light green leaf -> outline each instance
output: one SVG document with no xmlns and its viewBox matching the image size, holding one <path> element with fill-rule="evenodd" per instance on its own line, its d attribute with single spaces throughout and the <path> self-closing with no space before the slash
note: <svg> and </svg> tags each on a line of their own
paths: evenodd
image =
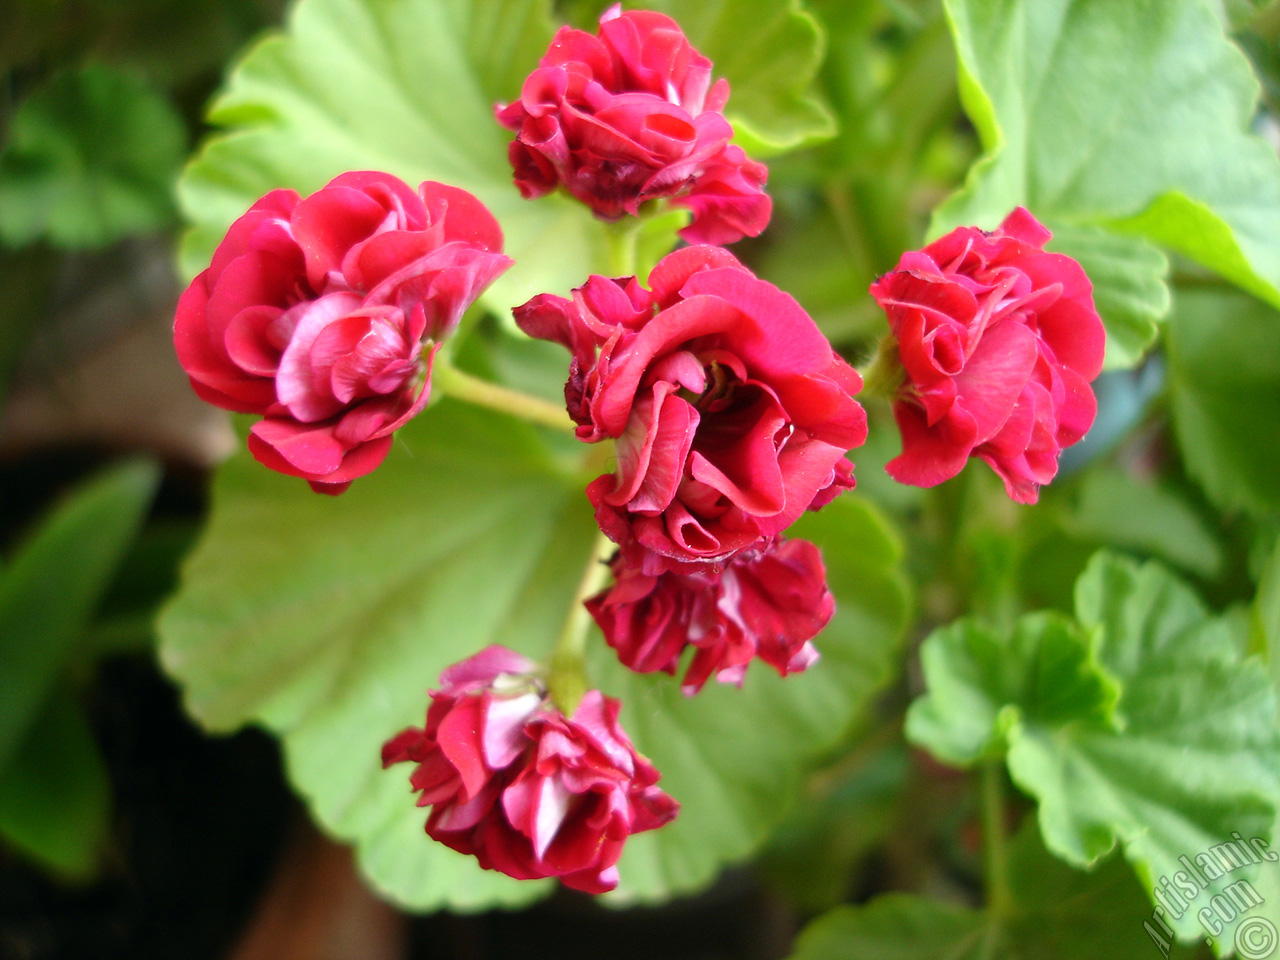
<svg viewBox="0 0 1280 960">
<path fill-rule="evenodd" d="M 1049 224 L 1055 233 L 1047 249 L 1069 255 L 1080 263 L 1093 283 L 1095 304 L 1107 330 L 1106 368 L 1127 368 L 1135 366 L 1154 342 L 1158 332 L 1158 324 L 1170 311 L 1170 294 L 1166 282 L 1169 265 L 1164 253 L 1140 237 L 1119 235 L 1099 228 L 1084 226 L 1060 226 Z"/>
<path fill-rule="evenodd" d="M 545 50 L 553 31 L 545 0 L 304 0 L 294 7 L 285 33 L 262 40 L 241 60 L 210 112 L 210 122 L 232 130 L 207 141 L 182 178 L 179 191 L 183 209 L 193 227 L 184 244 L 183 267 L 188 276 L 204 268 L 228 225 L 269 189 L 288 186 L 308 194 L 344 170 L 369 169 L 389 172 L 414 185 L 429 178 L 471 191 L 490 208 L 504 229 L 507 253 L 518 262 L 485 296 L 485 303 L 499 315 L 541 291 L 564 294 L 604 267 L 604 228 L 585 207 L 558 194 L 526 202 L 514 187 L 506 149 L 512 135 L 493 119 L 494 102 L 517 97 L 523 80 Z"/>
<path fill-rule="evenodd" d="M 863 960 L 979 960 L 983 957 L 998 957 L 1002 960 L 1133 960 L 1159 948 L 1142 925 L 1152 912 L 1141 891 L 1118 858 L 1111 858 L 1090 873 L 1069 868 L 1046 853 L 1033 826 L 1027 825 L 1011 843 L 1010 885 L 1016 906 L 1009 917 L 991 917 L 956 905 L 900 894 L 882 896 L 861 907 L 839 907 L 810 924 L 801 935 L 791 960 Z M 1175 947 L 1172 952 L 1159 951 L 1166 956 L 1185 956 Z"/>
<path fill-rule="evenodd" d="M 660 10 L 676 18 L 694 46 L 714 62 L 716 76 L 728 78 L 732 92 L 725 111 L 735 128 L 735 140 L 755 160 L 832 137 L 836 131 L 834 120 L 825 106 L 811 96 L 810 89 L 822 60 L 825 39 L 820 23 L 794 0 L 719 0 L 693 5 L 672 0 L 634 3 L 640 8 Z"/>
<path fill-rule="evenodd" d="M 1270 426 L 1280 422 L 1280 313 L 1250 297 L 1230 291 L 1190 290 L 1179 292 L 1167 334 L 1170 392 L 1178 441 L 1189 472 L 1198 479 L 1217 506 L 1228 511 L 1241 509 L 1259 514 L 1280 513 L 1280 432 Z"/>
<path fill-rule="evenodd" d="M 94 873 L 108 829 L 110 789 L 105 765 L 81 708 L 65 689 L 51 696 L 9 762 L 0 771 L 0 838 L 33 860 L 70 879 L 88 879 Z"/>
<path fill-rule="evenodd" d="M 1259 88 L 1243 55 L 1229 42 L 1211 8 L 1201 0 L 1141 0 L 1120 4 L 1068 0 L 946 0 L 958 55 L 962 100 L 988 152 L 972 169 L 965 187 L 935 212 L 934 235 L 962 222 L 991 228 L 1018 203 L 1054 224 L 1090 224 L 1146 237 L 1203 263 L 1253 293 L 1280 306 L 1280 161 L 1267 143 L 1249 132 Z M 1116 332 L 1112 336 L 1127 358 L 1138 342 Z"/>
<path fill-rule="evenodd" d="M 1212 617 L 1191 591 L 1156 564 L 1143 566 L 1104 552 L 1097 554 L 1077 584 L 1076 612 L 1084 632 L 1069 634 L 1045 628 L 1057 622 L 1042 615 L 1024 617 L 1000 660 L 998 638 L 971 623 L 948 628 L 927 641 L 923 654 L 929 694 L 911 708 L 907 734 L 945 760 L 964 764 L 1004 743 L 1012 779 L 1039 800 L 1039 823 L 1049 850 L 1071 863 L 1086 867 L 1119 843 L 1149 891 L 1184 868 L 1177 858 L 1207 854 L 1238 832 L 1248 838 L 1269 835 L 1280 797 L 1280 736 L 1273 692 L 1259 661 L 1245 658 L 1236 619 Z M 1119 683 L 1120 697 L 1109 723 L 1099 713 L 1097 700 L 1073 695 L 1079 673 L 1059 666 L 1086 663 L 1094 642 L 1101 667 Z M 1253 866 L 1201 884 L 1211 897 L 1239 878 L 1257 876 Z M 1201 934 L 1193 913 L 1170 921 L 1185 940 Z M 1026 692 L 1036 690 L 1056 691 L 1051 711 Z"/>
<path fill-rule="evenodd" d="M 961 620 L 933 632 L 920 649 L 929 693 L 911 705 L 906 730 L 909 739 L 949 763 L 966 766 L 1004 752 L 1011 738 L 1027 730 L 1050 730 L 1079 723 L 1110 729 L 1120 689 L 1099 663 L 1093 641 L 1065 617 L 1047 612 L 1022 618 L 1007 641 L 976 620 Z"/>
<path fill-rule="evenodd" d="M 0 573 L 0 706 L 0 770 L 22 740 L 46 698 L 54 680 L 94 612 L 144 516 L 159 477 L 152 462 L 136 461 L 109 470 L 78 488 L 35 531 Z"/>
<path fill-rule="evenodd" d="M 19 247 L 42 237 L 57 245 L 75 248 L 101 246 L 134 232 L 154 230 L 169 224 L 173 218 L 172 186 L 184 157 L 186 136 L 182 119 L 164 95 L 140 79 L 95 64 L 80 70 L 55 73 L 47 85 L 24 100 L 13 119 L 8 145 L 0 156 L 0 241 Z"/>
<path fill-rule="evenodd" d="M 593 515 L 582 491 L 586 478 L 551 461 L 533 428 L 444 400 L 407 425 L 384 466 L 337 499 L 308 495 L 296 479 L 270 474 L 241 452 L 219 470 L 210 525 L 184 570 L 183 586 L 160 616 L 161 660 L 182 685 L 190 712 L 214 731 L 258 721 L 282 737 L 289 776 L 326 829 L 355 845 L 361 867 L 381 892 L 409 908 L 471 908 L 523 903 L 548 891 L 547 884 L 513 882 L 428 839 L 403 769 L 379 769 L 381 742 L 409 724 L 421 724 L 430 688 L 444 667 L 496 642 L 545 659 L 556 641 L 594 537 Z M 684 809 L 673 825 L 633 838 L 620 865 L 624 897 L 653 899 L 708 882 L 726 861 L 746 856 L 785 812 L 807 760 L 834 740 L 888 674 L 906 610 L 897 543 L 873 509 L 857 501 L 833 504 L 805 525 L 825 545 L 841 613 L 817 643 L 825 658 L 806 674 L 783 681 L 757 665 L 742 690 L 718 687 L 686 700 L 673 679 L 631 676 L 597 637 L 593 642 L 592 679 L 607 693 L 624 699 L 623 721 L 641 751 L 653 759 Z"/>
</svg>

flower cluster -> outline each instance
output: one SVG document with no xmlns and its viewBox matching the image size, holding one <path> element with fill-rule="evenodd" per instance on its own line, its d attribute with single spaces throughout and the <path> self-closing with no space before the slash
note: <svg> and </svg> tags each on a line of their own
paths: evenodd
<svg viewBox="0 0 1280 960">
<path fill-rule="evenodd" d="M 621 12 L 616 5 L 603 15 L 597 36 L 566 26 L 557 33 L 546 55 L 525 82 L 519 99 L 497 110 L 497 119 L 519 135 L 508 148 L 517 186 L 526 198 L 541 196 L 559 185 L 607 221 L 637 215 L 645 202 L 663 199 L 692 210 L 693 220 L 680 234 L 690 242 L 724 244 L 761 233 L 771 216 L 771 199 L 762 191 L 768 170 L 730 142 L 734 131 L 721 112 L 730 94 L 726 80 L 711 81 L 712 63 L 692 47 L 675 21 L 665 15 L 644 11 Z"/>
<path fill-rule="evenodd" d="M 523 332 L 564 345 L 572 356 L 565 398 L 579 438 L 587 442 L 616 441 L 617 468 L 591 482 L 586 491 L 602 531 L 620 547 L 611 564 L 616 583 L 587 604 L 609 643 L 633 670 L 674 672 L 687 645 L 696 648 L 683 688 L 693 694 L 711 677 L 740 684 L 748 662 L 758 655 L 784 674 L 805 669 L 818 655 L 809 642 L 829 620 L 833 607 L 818 549 L 805 541 L 777 542 L 779 536 L 805 509 L 817 509 L 854 483 L 846 452 L 866 439 L 866 413 L 853 397 L 862 383 L 793 298 L 755 276 L 722 247 L 692 246 L 670 254 L 654 266 L 647 289 L 634 278 L 591 277 L 570 299 L 542 294 L 514 311 Z"/>
<path fill-rule="evenodd" d="M 445 670 L 421 728 L 408 728 L 385 743 L 383 765 L 409 762 L 429 836 L 515 878 L 556 877 L 593 894 L 613 889 L 625 839 L 672 820 L 678 807 L 619 725 L 620 704 L 584 683 L 582 647 L 591 618 L 624 665 L 638 672 L 683 673 L 682 690 L 693 696 L 711 680 L 740 685 L 755 658 L 787 677 L 819 659 L 813 640 L 834 616 L 835 604 L 818 547 L 784 533 L 805 511 L 821 509 L 855 483 L 848 452 L 866 440 L 868 419 L 856 397 L 864 383 L 795 299 L 755 274 L 719 245 L 761 233 L 771 216 L 764 166 L 744 156 L 722 111 L 730 91 L 671 19 L 661 14 L 613 8 L 594 35 L 564 27 L 513 103 L 496 107 L 497 120 L 518 134 L 508 150 L 519 190 L 530 199 L 560 186 L 606 221 L 640 216 L 663 204 L 689 208 L 688 245 L 661 258 L 646 278 L 591 276 L 567 298 L 545 292 L 513 310 L 519 329 L 570 352 L 564 404 L 578 440 L 613 445 L 613 465 L 584 491 L 608 546 L 592 563 L 543 685 L 543 668 L 508 649 L 493 646 Z M 426 406 L 434 354 L 470 304 L 510 265 L 497 222 L 477 199 L 456 187 L 426 181 L 415 191 L 389 174 L 345 173 L 309 197 L 274 190 L 238 219 L 179 302 L 173 332 L 178 356 L 199 396 L 224 408 L 258 415 L 248 446 L 261 463 L 335 494 L 380 464 L 396 430 Z M 1030 503 L 1056 472 L 1059 453 L 1086 433 L 1096 413 L 1090 382 L 1101 368 L 1105 336 L 1084 271 L 1070 258 L 1043 250 L 1050 233 L 1020 207 L 992 234 L 965 226 L 912 253 L 870 288 L 890 323 L 873 382 L 889 389 L 904 448 L 887 469 L 900 482 L 930 487 L 957 474 L 972 456 L 991 464 L 1013 499 Z M 500 406 L 513 392 L 482 384 L 471 399 Z M 560 416 L 543 404 L 542 422 Z M 454 369 L 446 387 L 465 383 Z"/>
<path fill-rule="evenodd" d="M 421 806 L 432 806 L 425 832 L 455 850 L 475 856 L 483 868 L 497 870 L 519 879 L 557 877 L 569 887 L 596 894 L 615 888 L 618 881 L 616 864 L 628 835 L 660 827 L 675 816 L 679 805 L 655 785 L 660 774 L 634 748 L 618 722 L 619 702 L 590 690 L 569 718 L 547 701 L 535 663 L 505 648 L 494 645 L 443 672 L 440 690 L 433 690 L 424 728 L 409 728 L 387 742 L 382 753 L 384 766 L 406 761 L 416 765 L 409 779 Z"/>
<path fill-rule="evenodd" d="M 433 349 L 423 358 L 424 344 L 440 341 L 453 331 L 465 309 L 513 262 L 502 254 L 503 235 L 494 217 L 470 193 L 441 183 L 424 182 L 416 192 L 392 175 L 370 172 L 345 173 L 305 199 L 292 190 L 275 190 L 256 202 L 230 229 L 214 254 L 211 265 L 195 278 L 179 300 L 174 325 L 175 350 L 198 395 L 221 408 L 263 416 L 250 431 L 248 446 L 256 458 L 271 469 L 307 479 L 318 492 L 338 493 L 383 462 L 392 441 L 390 435 L 426 406 Z"/>
</svg>

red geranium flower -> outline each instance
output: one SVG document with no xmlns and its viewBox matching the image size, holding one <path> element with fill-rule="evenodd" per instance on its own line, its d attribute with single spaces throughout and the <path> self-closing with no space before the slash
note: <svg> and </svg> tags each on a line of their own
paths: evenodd
<svg viewBox="0 0 1280 960">
<path fill-rule="evenodd" d="M 416 765 L 409 779 L 421 805 L 433 808 L 425 824 L 429 836 L 460 852 L 476 856 L 481 866 L 520 879 L 556 877 L 570 887 L 596 894 L 615 888 L 618 881 L 616 864 L 629 835 L 661 826 L 675 817 L 679 805 L 656 786 L 658 771 L 637 752 L 618 722 L 619 702 L 590 690 L 569 718 L 550 704 L 536 677 L 537 665 L 508 649 L 493 646 L 443 672 L 440 690 L 432 692 L 425 728 L 409 728 L 387 742 L 381 751 L 384 766 L 407 761 Z"/>
<path fill-rule="evenodd" d="M 597 36 L 565 26 L 556 35 L 546 55 L 525 82 L 519 100 L 496 109 L 499 122 L 519 134 L 508 148 L 517 186 L 526 198 L 538 197 L 560 185 L 606 220 L 636 215 L 644 202 L 662 198 L 693 210 L 693 222 L 680 233 L 690 242 L 723 244 L 760 233 L 768 223 L 772 203 L 763 190 L 768 170 L 729 143 L 734 131 L 721 112 L 730 92 L 724 79 L 711 83 L 711 62 L 692 47 L 676 22 L 664 15 L 646 11 L 621 12 L 615 5 L 602 16 Z"/>
<path fill-rule="evenodd" d="M 627 566 L 618 555 L 611 563 L 617 582 L 585 603 L 622 663 L 637 672 L 660 671 L 674 675 L 687 646 L 695 649 L 681 686 L 686 694 L 697 693 L 713 674 L 718 681 L 741 685 L 750 662 L 758 656 L 784 676 L 806 669 L 819 658 L 811 640 L 827 625 L 835 609 L 818 548 L 805 540 L 792 539 L 742 553 L 720 569 L 701 569 L 689 573 L 665 572 L 652 577 Z"/>
<path fill-rule="evenodd" d="M 1010 498 L 1034 504 L 1040 486 L 1055 477 L 1060 451 L 1083 437 L 1093 422 L 1097 405 L 1089 384 L 1102 369 L 1106 334 L 1093 302 L 1091 284 L 1078 262 L 1067 256 L 1042 250 L 1052 234 L 1020 206 L 992 233 L 962 226 L 919 251 L 904 254 L 897 268 L 872 284 L 871 293 L 886 312 L 905 375 L 893 408 L 903 439 L 903 452 L 886 466 L 897 481 L 927 488 L 957 475 L 971 455 L 981 457 L 1002 478 Z"/>
<path fill-rule="evenodd" d="M 431 349 L 423 359 L 424 345 L 450 335 L 466 308 L 512 263 L 503 253 L 500 227 L 479 200 L 459 188 L 427 181 L 416 192 L 387 173 L 345 173 L 305 199 L 292 190 L 276 190 L 260 199 L 229 229 L 207 269 L 195 278 L 179 300 L 174 325 L 175 349 L 196 391 L 203 399 L 229 410 L 264 415 L 250 432 L 249 448 L 257 459 L 272 469 L 308 479 L 318 492 L 338 493 L 384 460 L 394 432 L 428 402 Z"/>
<path fill-rule="evenodd" d="M 565 397 L 582 440 L 617 439 L 617 470 L 592 481 L 587 490 L 602 530 L 621 547 L 627 564 L 651 575 L 689 563 L 719 564 L 778 535 L 807 508 L 821 505 L 853 482 L 845 452 L 866 439 L 866 415 L 853 396 L 861 387 L 860 376 L 835 352 L 809 316 L 790 296 L 756 277 L 721 247 L 693 246 L 671 253 L 652 270 L 648 291 L 633 278 L 613 280 L 593 275 L 571 300 L 542 294 L 514 311 L 518 325 L 530 335 L 559 342 L 573 353 Z"/>
</svg>

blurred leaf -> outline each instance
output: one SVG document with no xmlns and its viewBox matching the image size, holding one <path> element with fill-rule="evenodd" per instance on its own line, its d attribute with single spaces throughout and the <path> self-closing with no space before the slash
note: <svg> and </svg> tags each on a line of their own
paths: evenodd
<svg viewBox="0 0 1280 960">
<path fill-rule="evenodd" d="M 985 924 L 982 915 L 971 909 L 907 894 L 891 893 L 877 898 L 866 905 L 837 907 L 806 927 L 797 941 L 790 960 L 826 960 L 868 958 L 879 960 L 979 960 Z"/>
<path fill-rule="evenodd" d="M 593 542 L 595 526 L 580 475 L 565 472 L 548 459 L 533 428 L 444 400 L 407 426 L 386 464 L 339 499 L 311 496 L 295 480 L 265 471 L 242 451 L 219 470 L 210 525 L 184 569 L 183 587 L 160 616 L 161 660 L 183 686 L 188 707 L 207 727 L 219 731 L 258 721 L 282 736 L 289 775 L 324 827 L 355 846 L 364 873 L 394 901 L 418 909 L 521 904 L 546 892 L 546 884 L 513 882 L 428 839 L 403 769 L 380 770 L 379 749 L 384 740 L 421 717 L 442 669 L 491 643 L 503 643 L 538 658 L 550 654 Z M 632 839 L 620 866 L 624 896 L 655 898 L 690 890 L 710 880 L 725 862 L 747 856 L 783 816 L 809 760 L 833 743 L 890 671 L 906 608 L 897 541 L 871 506 L 837 502 L 804 523 L 824 548 L 841 611 L 817 643 L 824 659 L 807 673 L 784 681 L 757 664 L 742 691 L 713 684 L 697 698 L 684 698 L 672 678 L 631 675 L 598 638 L 592 641 L 592 678 L 606 693 L 623 698 L 626 729 L 665 775 L 661 784 L 684 804 L 674 824 Z"/>
<path fill-rule="evenodd" d="M 93 876 L 108 829 L 110 790 L 105 764 L 80 706 L 64 688 L 51 695 L 8 763 L 0 771 L 0 837 L 26 856 L 67 878 L 83 880 Z"/>
<path fill-rule="evenodd" d="M 824 43 L 822 27 L 812 15 L 802 9 L 799 0 L 727 0 L 693 5 L 672 0 L 646 0 L 630 5 L 663 11 L 676 18 L 692 44 L 715 64 L 715 76 L 728 78 L 732 92 L 725 111 L 735 128 L 735 140 L 752 158 L 760 159 L 833 136 L 837 130 L 830 112 L 809 93 L 822 59 Z"/>
<path fill-rule="evenodd" d="M 1263 573 L 1257 596 L 1252 611 L 1252 629 L 1255 639 L 1255 646 L 1263 652 L 1268 660 L 1275 688 L 1280 696 L 1280 543 L 1277 544 Z"/>
<path fill-rule="evenodd" d="M 781 887 L 791 903 L 803 911 L 814 913 L 832 908 L 847 899 L 859 863 L 890 833 L 897 820 L 909 766 L 906 748 L 899 739 L 870 756 L 849 771 L 836 770 L 837 781 L 830 783 L 831 774 L 821 774 L 821 784 L 812 786 L 781 826 L 775 831 L 760 860 L 764 876 Z M 852 756 L 861 758 L 862 744 L 854 746 Z"/>
<path fill-rule="evenodd" d="M 60 247 L 99 247 L 132 233 L 156 230 L 169 224 L 173 217 L 171 190 L 186 151 L 184 123 L 163 94 L 141 79 L 93 64 L 80 70 L 57 72 L 45 87 L 28 96 L 15 114 L 8 143 L 0 157 L 0 241 L 18 247 L 44 237 Z"/>
<path fill-rule="evenodd" d="M 1115 468 L 1091 470 L 1083 479 L 1076 508 L 1064 519 L 1064 528 L 1071 535 L 1098 545 L 1107 544 L 1157 557 L 1206 578 L 1216 577 L 1223 564 L 1223 551 L 1208 525 L 1183 497 L 1157 484 L 1138 481 Z"/>
<path fill-rule="evenodd" d="M 1094 285 L 1095 305 L 1107 328 L 1106 367 L 1110 369 L 1134 367 L 1156 340 L 1158 324 L 1170 311 L 1170 294 L 1166 282 L 1169 265 L 1164 253 L 1140 237 L 1119 235 L 1093 226 L 1052 226 L 1055 234 L 1047 249 L 1066 254 L 1079 261 Z"/>
<path fill-rule="evenodd" d="M 1221 24 L 1203 0 L 1138 0 L 1118 5 L 1078 0 L 946 0 L 959 59 L 962 101 L 988 152 L 972 169 L 966 187 L 936 211 L 931 232 L 936 235 L 960 223 L 992 227 L 1018 203 L 1053 224 L 1090 224 L 1146 237 L 1195 259 L 1273 304 L 1280 305 L 1280 163 L 1271 145 L 1249 132 L 1259 88 L 1244 57 L 1223 33 Z M 1128 360 L 1138 344 L 1131 331 L 1112 334 Z M 1120 292 L 1099 291 L 1104 303 L 1124 297 L 1132 281 L 1126 275 Z"/>
<path fill-rule="evenodd" d="M 1260 514 L 1280 512 L 1280 432 L 1273 427 L 1280 419 L 1280 313 L 1250 297 L 1233 291 L 1180 290 L 1167 330 L 1170 391 L 1178 440 L 1188 471 L 1200 481 L 1215 504 L 1225 510 L 1241 509 Z"/>
<path fill-rule="evenodd" d="M 908 736 L 944 760 L 965 765 L 1004 746 L 1013 780 L 1039 800 L 1039 821 L 1048 849 L 1072 864 L 1088 866 L 1119 843 L 1148 889 L 1182 869 L 1178 856 L 1193 857 L 1231 839 L 1234 830 L 1249 837 L 1269 835 L 1280 799 L 1280 737 L 1274 693 L 1259 661 L 1245 658 L 1236 620 L 1212 617 L 1189 589 L 1154 563 L 1143 566 L 1104 552 L 1097 554 L 1077 584 L 1076 609 L 1083 631 L 1066 632 L 1060 619 L 1044 615 L 1025 616 L 1001 657 L 999 638 L 968 621 L 937 632 L 922 649 L 929 694 L 911 707 Z M 1092 660 L 1094 643 L 1101 668 L 1119 683 L 1119 701 L 1110 717 L 1104 697 L 1088 694 L 1106 689 Z M 1193 913 L 1170 921 L 1185 940 L 1203 935 Z M 1213 896 L 1232 880 L 1257 873 L 1251 866 L 1206 884 Z"/>
<path fill-rule="evenodd" d="M 148 461 L 134 461 L 110 469 L 79 487 L 38 527 L 0 573 L 0 681 L 0 770 L 31 726 L 55 678 L 93 614 L 144 517 L 158 479 L 158 468 Z"/>
<path fill-rule="evenodd" d="M 1072 869 L 1046 854 L 1033 825 L 1028 824 L 1011 843 L 1010 888 L 1016 902 L 1011 916 L 994 918 L 954 905 L 901 894 L 888 894 L 859 907 L 839 907 L 808 926 L 799 938 L 792 960 L 822 960 L 874 958 L 878 960 L 981 960 L 987 956 L 1007 960 L 1133 960 L 1159 948 L 1142 925 L 1151 915 L 1151 908 L 1120 858 L 1112 857 L 1089 873 Z M 1165 957 L 1186 956 L 1176 948 Z"/>
</svg>

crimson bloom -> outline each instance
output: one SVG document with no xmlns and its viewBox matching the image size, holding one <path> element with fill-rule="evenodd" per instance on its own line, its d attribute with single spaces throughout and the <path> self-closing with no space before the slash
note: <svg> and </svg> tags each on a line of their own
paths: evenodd
<svg viewBox="0 0 1280 960">
<path fill-rule="evenodd" d="M 448 337 L 469 305 L 513 262 L 502 254 L 502 233 L 493 217 L 475 197 L 457 188 L 428 180 L 415 192 L 397 178 L 382 173 L 356 172 L 343 174 L 305 199 L 292 190 L 275 190 L 259 200 L 231 226 L 207 269 L 194 279 L 178 302 L 174 326 L 175 351 L 199 396 L 225 409 L 264 416 L 250 431 L 249 449 L 267 467 L 309 480 L 316 491 L 339 494 L 357 477 L 372 471 L 386 456 L 394 432 L 427 404 L 432 348 L 423 360 L 424 345 Z"/>
<path fill-rule="evenodd" d="M 1106 334 L 1093 302 L 1091 284 L 1080 264 L 1068 256 L 1043 251 L 1052 234 L 1020 206 L 992 233 L 961 226 L 920 251 L 904 254 L 895 270 L 876 280 L 870 291 L 887 314 L 905 375 L 893 407 L 903 440 L 903 453 L 888 463 L 887 470 L 897 481 L 928 488 L 956 475 L 972 455 L 982 458 L 1003 479 L 1008 496 L 1021 503 L 1035 503 L 1039 487 L 1055 477 L 1060 451 L 1081 439 L 1093 423 L 1097 407 L 1090 383 L 1102 369 Z"/>
<path fill-rule="evenodd" d="M 721 564 L 743 550 L 764 546 L 808 508 L 820 506 L 854 482 L 844 453 L 866 439 L 866 414 L 853 397 L 862 383 L 793 298 L 752 274 L 724 249 L 694 245 L 669 254 L 651 271 L 649 291 L 632 278 L 591 277 L 569 300 L 544 293 L 514 311 L 517 323 L 528 335 L 561 343 L 573 353 L 565 396 L 580 439 L 591 442 L 613 437 L 617 442 L 617 471 L 597 478 L 586 488 L 602 530 L 621 547 L 625 562 L 649 576 L 690 563 Z"/>
<path fill-rule="evenodd" d="M 768 170 L 730 143 L 732 128 L 721 112 L 730 94 L 726 80 L 711 81 L 712 63 L 692 47 L 676 22 L 663 14 L 645 11 L 622 12 L 616 4 L 602 16 L 597 36 L 569 27 L 560 28 L 539 67 L 526 79 L 519 100 L 496 109 L 497 120 L 518 135 L 508 149 L 516 184 L 525 198 L 539 197 L 560 185 L 607 221 L 637 215 L 644 202 L 663 198 L 693 210 L 693 222 L 680 233 L 689 242 L 723 244 L 759 234 L 768 223 L 772 203 L 763 190 Z"/>
<path fill-rule="evenodd" d="M 550 704 L 537 678 L 537 665 L 504 647 L 492 646 L 442 673 L 442 690 L 432 691 L 425 728 L 408 728 L 383 745 L 383 766 L 407 761 L 416 765 L 409 779 L 421 806 L 433 806 L 425 825 L 427 834 L 457 851 L 475 856 L 483 868 L 500 871 L 517 879 L 556 877 L 568 886 L 591 893 L 607 892 L 618 884 L 617 862 L 629 835 L 661 826 L 675 817 L 679 805 L 655 785 L 660 774 L 637 752 L 618 722 L 619 701 L 590 690 L 569 718 Z"/>
<path fill-rule="evenodd" d="M 819 658 L 811 640 L 825 627 L 834 612 L 835 602 L 826 584 L 825 570 L 818 547 L 806 541 L 792 538 L 739 554 L 720 569 L 703 569 L 688 573 L 665 572 L 652 577 L 628 566 L 616 555 L 612 563 L 616 583 L 585 603 L 622 663 L 637 672 L 660 671 L 675 675 L 685 647 L 693 646 L 694 654 L 681 684 L 685 694 L 697 693 L 713 674 L 718 681 L 741 685 L 750 662 L 758 656 L 784 676 L 807 668 Z"/>
</svg>

